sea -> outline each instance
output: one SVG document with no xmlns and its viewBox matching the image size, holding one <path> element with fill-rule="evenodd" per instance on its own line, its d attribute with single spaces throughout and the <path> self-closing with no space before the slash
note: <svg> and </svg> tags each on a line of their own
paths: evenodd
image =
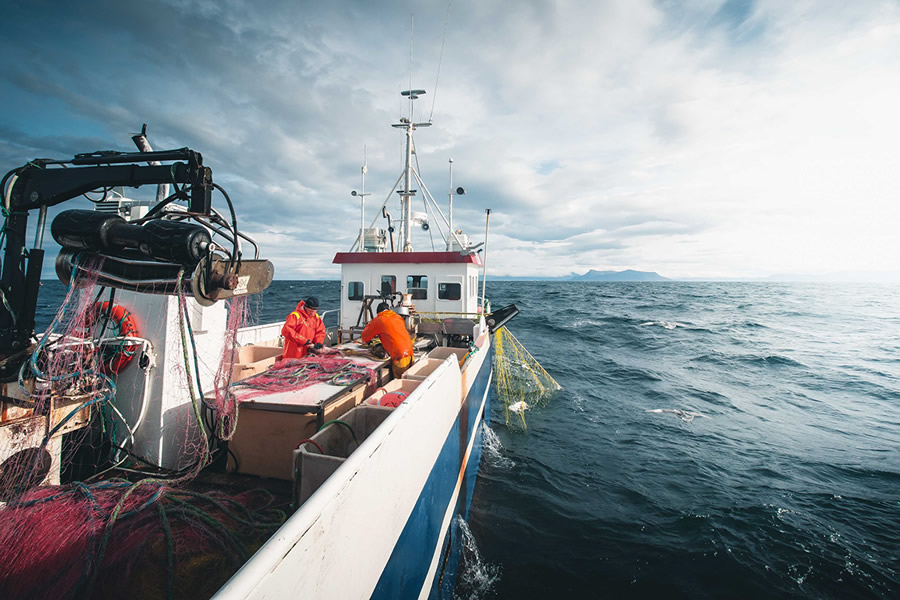
<svg viewBox="0 0 900 600">
<path fill-rule="evenodd" d="M 487 295 L 495 308 L 514 302 L 522 312 L 507 327 L 563 388 L 544 406 L 526 411 L 527 430 L 506 427 L 500 403 L 493 405 L 479 477 L 467 521 L 458 521 L 464 543 L 457 598 L 632 598 L 637 599 L 900 598 L 900 285 L 883 284 L 487 281 Z M 283 320 L 300 299 L 317 295 L 324 312 L 339 307 L 339 281 L 277 281 L 250 305 L 258 323 Z M 44 281 L 37 329 L 47 326 L 65 289 L 56 281 Z M 336 323 L 336 313 L 325 313 L 326 326 Z"/>
</svg>

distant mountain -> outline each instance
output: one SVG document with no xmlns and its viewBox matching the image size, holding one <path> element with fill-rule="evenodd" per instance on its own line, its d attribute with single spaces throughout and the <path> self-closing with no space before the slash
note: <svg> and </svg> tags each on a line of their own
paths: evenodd
<svg viewBox="0 0 900 600">
<path fill-rule="evenodd" d="M 582 281 L 667 281 L 668 279 L 659 275 L 655 272 L 647 272 L 628 269 L 623 271 L 598 271 L 592 269 L 583 275 L 572 275 L 567 279 Z"/>
<path fill-rule="evenodd" d="M 638 281 L 669 281 L 669 279 L 661 276 L 655 272 L 648 272 L 632 270 L 616 271 L 598 271 L 592 269 L 586 273 L 582 274 L 573 273 L 569 275 L 558 277 L 532 276 L 496 276 L 492 279 L 500 280 L 537 281 L 535 280 L 564 281 L 627 281 L 631 282 Z"/>
</svg>

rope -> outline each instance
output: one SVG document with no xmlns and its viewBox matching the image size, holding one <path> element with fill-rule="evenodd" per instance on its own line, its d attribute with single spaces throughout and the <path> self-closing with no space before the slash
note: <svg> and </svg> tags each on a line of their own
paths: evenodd
<svg viewBox="0 0 900 600">
<path fill-rule="evenodd" d="M 312 444 L 319 450 L 320 454 L 326 454 L 326 453 L 322 447 L 315 441 L 311 439 L 305 439 L 298 443 L 297 449 L 305 443 L 310 443 Z"/>
<path fill-rule="evenodd" d="M 174 541 L 164 505 L 161 502 L 158 506 L 158 510 L 166 541 L 167 555 L 167 596 L 168 600 L 173 600 L 174 596 L 175 572 L 175 550 Z"/>
<path fill-rule="evenodd" d="M 184 292 L 181 284 L 184 271 L 183 266 L 179 271 L 176 281 L 176 290 L 182 310 L 178 312 L 182 346 L 182 350 L 185 366 L 185 370 L 192 407 L 203 439 L 202 449 L 202 453 L 197 463 L 198 470 L 207 463 L 209 452 L 209 439 L 204 426 L 198 400 L 195 395 L 190 366 L 190 359 L 188 355 L 186 334 L 185 327 L 185 320 L 186 304 L 184 298 Z"/>
<path fill-rule="evenodd" d="M 310 357 L 302 359 L 287 359 L 264 372 L 232 384 L 232 389 L 245 391 L 240 396 L 240 401 L 245 401 L 264 393 L 300 390 L 319 382 L 324 382 L 339 386 L 350 387 L 364 381 L 374 383 L 374 370 L 346 359 Z"/>
<path fill-rule="evenodd" d="M 264 501 L 258 502 L 259 508 L 254 509 L 231 498 L 173 489 L 159 481 L 147 479 L 133 484 L 120 480 L 111 480 L 88 485 L 77 482 L 52 495 L 23 502 L 11 502 L 6 509 L 19 511 L 31 509 L 52 515 L 56 508 L 51 503 L 72 502 L 75 496 L 83 496 L 87 505 L 86 522 L 96 524 L 82 533 L 92 550 L 85 558 L 78 581 L 70 591 L 69 597 L 89 597 L 99 575 L 107 549 L 111 547 L 115 525 L 120 521 L 135 518 L 137 522 L 125 529 L 117 529 L 116 541 L 133 550 L 133 556 L 139 556 L 147 541 L 136 546 L 126 538 L 135 531 L 143 531 L 153 518 L 147 508 L 155 506 L 167 555 L 167 598 L 174 598 L 176 559 L 176 538 L 186 539 L 173 530 L 173 519 L 180 521 L 183 527 L 209 535 L 233 560 L 235 567 L 248 558 L 250 553 L 241 535 L 259 530 L 277 529 L 285 519 L 284 513 L 271 507 L 275 497 L 263 489 L 253 490 L 246 493 L 260 495 Z M 111 511 L 106 511 L 96 495 L 101 492 L 106 499 L 124 489 L 124 492 Z M 126 506 L 138 490 L 148 486 L 150 492 L 144 500 L 131 507 Z M 64 569 L 46 581 L 51 585 L 66 573 Z M 89 540 L 102 530 L 103 535 L 96 546 Z M 205 551 L 194 543 L 194 550 Z M 50 557 L 54 547 L 51 542 Z M 121 559 L 117 554 L 112 560 Z"/>
</svg>

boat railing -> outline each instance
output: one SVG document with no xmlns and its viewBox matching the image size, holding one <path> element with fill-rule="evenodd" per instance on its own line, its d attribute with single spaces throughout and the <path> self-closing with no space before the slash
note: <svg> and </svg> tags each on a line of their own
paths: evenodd
<svg viewBox="0 0 900 600">
<path fill-rule="evenodd" d="M 447 319 L 467 319 L 475 322 L 479 321 L 481 314 L 479 313 L 457 312 L 431 312 L 417 311 L 413 314 L 418 315 L 420 322 L 439 323 Z"/>
</svg>

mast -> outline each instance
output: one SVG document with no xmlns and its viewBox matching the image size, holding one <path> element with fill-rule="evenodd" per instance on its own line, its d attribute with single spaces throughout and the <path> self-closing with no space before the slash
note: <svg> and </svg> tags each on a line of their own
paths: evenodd
<svg viewBox="0 0 900 600">
<path fill-rule="evenodd" d="M 360 252 L 365 252 L 364 238 L 365 234 L 365 197 L 370 194 L 365 193 L 365 176 L 367 173 L 367 148 L 364 144 L 364 163 L 361 169 L 361 190 L 358 194 L 355 190 L 350 192 L 352 196 L 359 196 L 361 203 L 361 222 L 357 251 Z"/>
<path fill-rule="evenodd" d="M 413 143 L 412 134 L 413 129 L 412 120 L 412 103 L 410 103 L 410 117 L 406 131 L 406 144 L 405 163 L 404 186 L 401 196 L 401 213 L 402 217 L 400 247 L 403 252 L 412 252 L 411 239 L 411 196 L 415 194 L 415 191 L 411 190 L 411 163 Z M 410 96 L 412 100 L 415 97 L 411 92 Z"/>
<path fill-rule="evenodd" d="M 412 155 L 414 151 L 413 132 L 418 127 L 428 127 L 432 124 L 428 122 L 420 123 L 415 123 L 413 119 L 413 100 L 426 93 L 425 90 L 401 90 L 401 95 L 410 98 L 409 118 L 401 118 L 399 124 L 391 124 L 395 128 L 402 128 L 406 130 L 406 141 L 405 164 L 403 177 L 404 183 L 403 190 L 399 191 L 401 198 L 401 212 L 402 218 L 399 245 L 403 252 L 412 252 L 411 235 L 411 197 L 415 195 L 416 191 L 411 189 L 413 176 L 412 167 Z"/>
</svg>

